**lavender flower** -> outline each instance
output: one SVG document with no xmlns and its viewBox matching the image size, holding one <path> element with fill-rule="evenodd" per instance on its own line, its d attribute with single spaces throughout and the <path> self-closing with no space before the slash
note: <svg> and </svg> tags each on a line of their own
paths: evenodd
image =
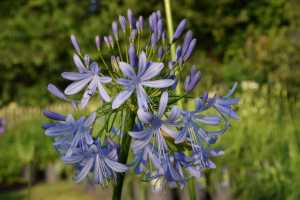
<svg viewBox="0 0 300 200">
<path fill-rule="evenodd" d="M 131 37 L 133 41 L 136 39 L 137 35 L 137 30 L 135 29 L 133 29 L 131 33 Z"/>
<path fill-rule="evenodd" d="M 132 27 L 133 18 L 133 14 L 131 9 L 128 9 L 127 14 L 128 24 L 129 22 L 130 27 Z"/>
<path fill-rule="evenodd" d="M 176 49 L 175 60 L 176 63 L 178 61 L 180 57 L 182 52 L 182 48 L 181 45 L 178 45 Z"/>
<path fill-rule="evenodd" d="M 110 34 L 108 38 L 109 39 L 109 43 L 112 48 L 113 50 L 114 48 L 114 41 L 112 36 Z"/>
<path fill-rule="evenodd" d="M 182 52 L 181 56 L 184 56 L 186 53 L 191 42 L 193 36 L 193 32 L 190 30 L 189 30 L 186 35 L 184 40 Z"/>
<path fill-rule="evenodd" d="M 161 18 L 161 11 L 159 9 L 156 13 L 157 17 L 157 20 L 160 20 Z"/>
<path fill-rule="evenodd" d="M 188 75 L 185 80 L 184 84 L 186 91 L 187 89 L 190 84 L 190 79 L 191 81 L 190 75 Z"/>
<path fill-rule="evenodd" d="M 91 60 L 88 54 L 85 54 L 84 58 L 85 64 L 87 67 L 88 68 Z"/>
<path fill-rule="evenodd" d="M 50 119 L 61 121 L 65 121 L 66 117 L 65 117 L 54 112 L 48 110 L 44 110 L 43 113 L 44 116 Z"/>
<path fill-rule="evenodd" d="M 164 52 L 163 47 L 159 47 L 158 52 L 158 57 L 160 61 L 162 57 Z"/>
<path fill-rule="evenodd" d="M 153 12 L 152 17 L 152 25 L 153 31 L 155 34 L 156 36 L 157 34 L 157 16 L 155 12 Z"/>
<path fill-rule="evenodd" d="M 157 37 L 153 32 L 151 37 L 151 41 L 152 47 L 154 52 L 157 46 L 157 41 L 158 43 Z"/>
<path fill-rule="evenodd" d="M 50 92 L 56 96 L 64 100 L 69 101 L 69 98 L 64 94 L 55 86 L 52 84 L 48 84 L 48 87 L 47 88 L 49 92 Z"/>
<path fill-rule="evenodd" d="M 185 19 L 181 21 L 176 30 L 174 34 L 174 36 L 172 40 L 172 43 L 176 42 L 176 41 L 180 36 L 186 27 L 188 22 L 188 21 L 189 20 Z"/>
<path fill-rule="evenodd" d="M 95 38 L 95 43 L 98 49 L 99 50 L 100 50 L 101 42 L 100 37 L 97 35 Z"/>
<path fill-rule="evenodd" d="M 119 78 L 115 80 L 119 85 L 126 86 L 127 89 L 119 93 L 114 99 L 112 103 L 112 108 L 115 109 L 120 107 L 131 95 L 136 88 L 137 94 L 139 107 L 144 107 L 148 110 L 148 103 L 150 103 L 150 99 L 146 93 L 142 86 L 150 87 L 155 88 L 160 88 L 167 87 L 173 84 L 175 82 L 172 80 L 159 80 L 147 81 L 157 76 L 161 71 L 163 67 L 163 63 L 156 63 L 146 70 L 147 62 L 147 58 L 146 54 L 142 51 L 139 59 L 139 63 L 138 74 L 135 73 L 133 66 L 130 65 L 124 62 L 119 62 L 119 66 L 124 75 L 131 79 Z"/>
<path fill-rule="evenodd" d="M 194 89 L 194 87 L 198 84 L 201 79 L 202 75 L 202 72 L 200 71 L 198 71 L 191 81 L 188 87 L 189 88 L 187 88 L 185 93 L 187 94 Z"/>
<path fill-rule="evenodd" d="M 134 46 L 130 46 L 129 51 L 128 49 L 129 61 L 131 66 L 135 66 L 135 56 L 136 54 Z"/>
<path fill-rule="evenodd" d="M 126 18 L 123 16 L 119 15 L 119 20 L 121 27 L 124 32 L 126 32 Z"/>
<path fill-rule="evenodd" d="M 110 49 L 110 45 L 109 40 L 107 36 L 104 36 L 104 40 L 109 49 Z"/>
<path fill-rule="evenodd" d="M 139 19 L 139 24 L 141 31 L 143 31 L 144 23 L 144 21 L 143 16 L 140 16 Z"/>
<path fill-rule="evenodd" d="M 116 39 L 117 40 L 118 40 L 119 34 L 119 30 L 117 22 L 114 21 L 112 24 L 113 33 Z"/>
<path fill-rule="evenodd" d="M 73 35 L 71 35 L 71 40 L 74 47 L 78 54 L 81 54 L 80 49 L 80 47 L 78 43 L 77 38 Z"/>
<path fill-rule="evenodd" d="M 91 96 L 93 96 L 96 90 L 97 85 L 101 96 L 105 101 L 109 102 L 110 98 L 106 91 L 102 85 L 102 83 L 109 83 L 112 79 L 113 78 L 103 76 L 103 77 L 99 76 L 100 70 L 97 63 L 92 63 L 89 70 L 85 68 L 80 59 L 75 53 L 74 56 L 75 64 L 85 73 L 67 72 L 62 73 L 62 77 L 69 80 L 78 80 L 78 81 L 71 84 L 65 89 L 65 94 L 70 95 L 78 93 L 78 92 L 90 82 L 90 83 L 87 89 L 86 89 L 82 98 L 81 104 L 81 108 L 84 108 L 88 102 Z"/>
<path fill-rule="evenodd" d="M 153 27 L 152 14 L 149 18 L 149 29 L 152 34 L 153 31 Z"/>
<path fill-rule="evenodd" d="M 78 111 L 78 106 L 75 100 L 71 100 L 71 104 L 75 111 Z"/>
<path fill-rule="evenodd" d="M 190 44 L 186 53 L 184 57 L 183 58 L 185 63 L 187 60 L 188 60 L 192 53 L 196 45 L 197 41 L 198 40 L 194 39 L 190 42 Z"/>
<path fill-rule="evenodd" d="M 157 32 L 158 40 L 161 40 L 162 38 L 163 28 L 164 26 L 163 21 L 164 20 L 160 19 L 157 24 Z"/>
</svg>

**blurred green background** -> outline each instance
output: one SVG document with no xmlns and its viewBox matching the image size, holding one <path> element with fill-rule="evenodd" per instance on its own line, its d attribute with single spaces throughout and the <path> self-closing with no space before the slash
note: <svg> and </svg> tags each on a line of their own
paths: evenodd
<svg viewBox="0 0 300 200">
<path fill-rule="evenodd" d="M 189 22 L 186 30 L 192 30 L 198 42 L 194 52 L 186 66 L 186 71 L 182 73 L 182 81 L 189 72 L 192 65 L 203 72 L 203 77 L 192 94 L 200 97 L 206 88 L 212 93 L 217 91 L 219 96 L 224 96 L 237 80 L 238 87 L 234 96 L 243 98 L 238 104 L 240 120 L 236 121 L 230 120 L 233 127 L 220 137 L 214 148 L 225 146 L 225 155 L 211 159 L 217 164 L 217 169 L 206 171 L 200 182 L 195 180 L 197 189 L 205 194 L 202 199 L 218 196 L 216 191 L 220 191 L 226 185 L 226 192 L 218 199 L 300 199 L 300 162 L 299 158 L 300 108 L 300 5 L 298 0 L 218 0 L 214 1 L 204 0 L 179 0 L 171 2 L 174 28 L 185 17 Z M 65 115 L 73 112 L 72 107 L 47 91 L 47 84 L 52 83 L 62 90 L 71 82 L 60 77 L 61 72 L 77 70 L 73 62 L 74 49 L 70 39 L 71 34 L 76 35 L 83 54 L 89 54 L 93 61 L 101 63 L 94 41 L 95 36 L 100 35 L 102 42 L 102 54 L 109 65 L 111 55 L 103 41 L 103 36 L 112 35 L 111 23 L 118 20 L 119 15 L 126 15 L 127 9 L 131 8 L 135 17 L 144 16 L 145 22 L 145 45 L 148 34 L 148 15 L 159 9 L 166 23 L 163 1 L 153 0 L 129 0 L 125 1 L 105 0 L 2 0 L 0 7 L 0 118 L 7 118 L 8 122 L 5 135 L 0 135 L 0 199 L 26 199 L 25 189 L 28 178 L 28 162 L 33 161 L 35 169 L 35 183 L 31 199 L 97 199 L 99 195 L 109 200 L 112 187 L 106 191 L 98 188 L 96 193 L 88 194 L 85 183 L 75 186 L 70 179 L 75 176 L 73 167 L 63 165 L 52 146 L 52 140 L 44 135 L 44 131 L 40 128 L 41 124 L 49 122 L 41 114 L 43 109 L 49 109 Z M 124 199 L 143 199 L 150 191 L 150 185 L 137 182 L 139 177 L 128 176 Z M 194 102 L 185 100 L 186 109 L 192 109 Z M 86 112 L 94 109 L 97 104 L 91 103 Z M 184 34 L 175 44 L 182 45 Z M 135 194 L 134 187 L 139 188 L 140 194 Z M 111 53 L 117 56 L 117 48 Z M 124 44 L 121 39 L 121 45 L 124 51 Z"/>
</svg>

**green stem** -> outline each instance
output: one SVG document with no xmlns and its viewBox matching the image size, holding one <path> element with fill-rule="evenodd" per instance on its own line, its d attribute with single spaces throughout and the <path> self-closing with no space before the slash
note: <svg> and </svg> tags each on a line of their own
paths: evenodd
<svg viewBox="0 0 300 200">
<path fill-rule="evenodd" d="M 121 61 L 123 61 L 123 59 L 121 51 L 119 44 L 119 42 L 117 38 L 116 40 L 118 48 L 118 49 L 120 56 Z"/>
<path fill-rule="evenodd" d="M 131 113 L 130 117 L 127 118 L 125 122 L 124 132 L 122 142 L 119 160 L 120 163 L 125 164 L 127 163 L 127 161 L 130 145 L 131 140 L 131 136 L 128 133 L 128 131 L 132 131 L 134 123 L 135 123 L 136 113 Z M 125 173 L 122 174 L 124 175 L 120 174 L 119 173 L 119 177 L 117 183 L 114 188 L 112 200 L 120 200 L 121 198 L 122 190 L 124 179 Z"/>
<path fill-rule="evenodd" d="M 124 37 L 126 52 L 126 62 L 129 63 L 128 59 L 129 60 L 128 52 L 127 43 L 126 37 L 126 33 L 124 30 Z"/>
<path fill-rule="evenodd" d="M 30 200 L 31 192 L 32 177 L 33 171 L 33 161 L 30 161 L 29 166 L 29 178 L 27 190 L 28 190 L 27 199 L 28 200 Z"/>
</svg>

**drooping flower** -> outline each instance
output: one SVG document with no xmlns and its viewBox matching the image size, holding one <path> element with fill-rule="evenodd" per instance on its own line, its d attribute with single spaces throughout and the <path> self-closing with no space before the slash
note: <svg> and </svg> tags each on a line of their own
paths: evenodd
<svg viewBox="0 0 300 200">
<path fill-rule="evenodd" d="M 105 101 L 109 102 L 110 98 L 105 89 L 102 85 L 102 83 L 109 83 L 112 79 L 111 77 L 101 76 L 99 75 L 100 71 L 100 68 L 99 68 L 97 63 L 92 63 L 89 70 L 85 68 L 79 57 L 75 54 L 74 55 L 74 61 L 77 66 L 83 73 L 71 72 L 66 72 L 62 73 L 62 77 L 69 80 L 77 80 L 77 82 L 75 82 L 69 85 L 65 90 L 65 94 L 70 95 L 78 93 L 81 89 L 83 89 L 90 81 L 90 83 L 87 89 L 86 88 L 81 101 L 81 108 L 84 108 L 88 102 L 91 96 L 93 96 L 95 92 L 97 87 L 99 91 L 100 95 Z"/>
<path fill-rule="evenodd" d="M 160 88 L 167 87 L 173 84 L 174 80 L 167 79 L 163 80 L 157 80 L 147 81 L 153 78 L 160 74 L 160 73 L 163 68 L 163 63 L 153 63 L 147 70 L 147 58 L 146 54 L 142 50 L 139 60 L 138 72 L 137 76 L 134 70 L 134 67 L 124 62 L 119 62 L 119 66 L 124 75 L 130 79 L 120 78 L 114 80 L 120 85 L 125 86 L 128 88 L 122 91 L 116 95 L 112 103 L 112 108 L 114 109 L 118 108 L 131 96 L 136 88 L 138 103 L 140 108 L 148 109 L 148 105 L 151 101 L 149 97 L 146 92 L 142 86 L 154 88 Z"/>
</svg>

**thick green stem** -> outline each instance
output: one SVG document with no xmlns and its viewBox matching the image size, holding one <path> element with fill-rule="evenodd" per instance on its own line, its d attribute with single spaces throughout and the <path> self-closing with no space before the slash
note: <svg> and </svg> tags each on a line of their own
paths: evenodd
<svg viewBox="0 0 300 200">
<path fill-rule="evenodd" d="M 126 165 L 130 147 L 131 137 L 128 133 L 128 131 L 132 131 L 135 121 L 136 113 L 133 113 L 126 119 L 125 124 L 124 131 L 121 148 L 119 162 Z M 122 190 L 124 179 L 125 173 L 122 174 L 124 175 L 120 174 L 117 176 L 119 177 L 117 183 L 114 188 L 112 200 L 120 200 L 121 198 Z"/>
<path fill-rule="evenodd" d="M 30 200 L 31 192 L 32 177 L 33 171 L 33 161 L 30 161 L 29 166 L 29 177 L 27 190 L 28 190 L 27 196 L 27 200 Z"/>
<path fill-rule="evenodd" d="M 195 190 L 194 185 L 193 178 L 189 180 L 188 183 L 188 187 L 190 196 L 190 200 L 196 200 Z"/>
</svg>

